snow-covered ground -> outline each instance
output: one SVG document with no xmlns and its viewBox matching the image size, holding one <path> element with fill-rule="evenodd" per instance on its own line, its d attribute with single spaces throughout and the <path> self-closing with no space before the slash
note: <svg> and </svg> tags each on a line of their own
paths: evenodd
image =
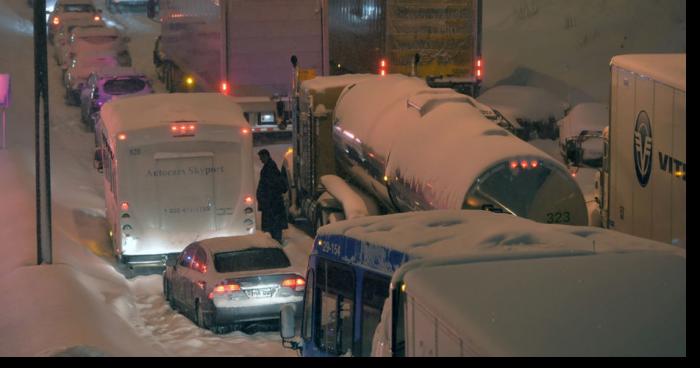
<svg viewBox="0 0 700 368">
<path fill-rule="evenodd" d="M 93 138 L 80 121 L 79 109 L 64 105 L 60 69 L 49 59 L 50 106 L 52 147 L 53 265 L 36 266 L 36 244 L 34 186 L 34 95 L 32 13 L 25 1 L 1 1 L 0 6 L 0 49 L 13 51 L 0 53 L 0 72 L 12 75 L 12 106 L 8 111 L 8 149 L 0 151 L 0 200 L 3 204 L 0 214 L 0 296 L 0 356 L 99 355 L 121 356 L 296 356 L 295 352 L 282 348 L 278 332 L 260 332 L 250 335 L 240 332 L 218 335 L 199 328 L 184 316 L 171 310 L 162 296 L 162 277 L 158 274 L 127 279 L 119 272 L 108 240 L 101 177 L 92 167 Z M 146 72 L 153 80 L 157 91 L 164 91 L 163 85 L 156 80 L 151 55 L 154 40 L 160 27 L 142 14 L 111 15 L 105 11 L 105 19 L 131 37 L 130 48 L 136 69 Z M 305 263 L 313 240 L 297 229 L 291 227 L 285 234 L 292 259 Z M 289 145 L 268 147 L 278 163 Z"/>
</svg>

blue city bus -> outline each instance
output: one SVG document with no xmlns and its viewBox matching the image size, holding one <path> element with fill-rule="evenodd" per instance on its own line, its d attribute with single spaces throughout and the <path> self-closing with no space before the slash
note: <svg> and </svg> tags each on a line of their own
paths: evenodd
<svg viewBox="0 0 700 368">
<path fill-rule="evenodd" d="M 348 355 L 357 356 L 370 356 L 374 332 L 381 319 L 382 307 L 389 294 L 391 277 L 400 266 L 410 260 L 409 255 L 397 250 L 340 235 L 317 235 L 309 258 L 301 334 L 303 355 L 324 357 Z"/>
</svg>

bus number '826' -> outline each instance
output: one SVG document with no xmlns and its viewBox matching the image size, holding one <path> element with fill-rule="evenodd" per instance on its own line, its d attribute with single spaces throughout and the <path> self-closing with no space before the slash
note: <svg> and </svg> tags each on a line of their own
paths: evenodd
<svg viewBox="0 0 700 368">
<path fill-rule="evenodd" d="M 568 223 L 571 221 L 570 212 L 566 211 L 564 212 L 554 212 L 546 213 L 546 222 L 551 224 L 552 223 Z"/>
</svg>

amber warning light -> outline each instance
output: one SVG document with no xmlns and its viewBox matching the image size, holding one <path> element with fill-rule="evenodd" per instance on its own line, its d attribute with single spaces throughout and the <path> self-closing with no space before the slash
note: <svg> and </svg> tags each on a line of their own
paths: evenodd
<svg viewBox="0 0 700 368">
<path fill-rule="evenodd" d="M 197 126 L 195 122 L 176 122 L 170 126 L 171 133 L 173 137 L 190 137 L 195 136 Z"/>
</svg>

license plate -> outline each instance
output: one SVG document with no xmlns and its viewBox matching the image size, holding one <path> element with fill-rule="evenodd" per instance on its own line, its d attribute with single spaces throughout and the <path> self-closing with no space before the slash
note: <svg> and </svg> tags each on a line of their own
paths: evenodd
<svg viewBox="0 0 700 368">
<path fill-rule="evenodd" d="M 270 297 L 272 296 L 274 292 L 274 288 L 262 288 L 260 289 L 253 289 L 247 290 L 245 291 L 247 296 L 253 298 L 261 298 Z"/>
</svg>

